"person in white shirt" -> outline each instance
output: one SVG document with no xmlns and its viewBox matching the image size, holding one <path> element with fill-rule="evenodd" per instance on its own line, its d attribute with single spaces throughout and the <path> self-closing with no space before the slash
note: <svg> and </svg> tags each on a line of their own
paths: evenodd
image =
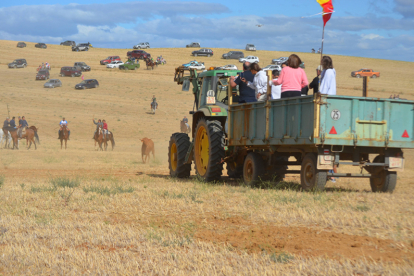
<svg viewBox="0 0 414 276">
<path fill-rule="evenodd" d="M 248 81 L 244 78 L 240 79 L 247 84 L 250 88 L 255 89 L 255 96 L 258 102 L 259 101 L 266 101 L 267 99 L 267 88 L 268 86 L 266 73 L 263 71 L 257 63 L 254 63 L 250 65 L 250 70 L 251 72 L 254 76 L 253 82 Z"/>
<path fill-rule="evenodd" d="M 332 95 L 336 95 L 336 72 L 333 66 L 332 59 L 328 56 L 324 56 L 322 59 L 322 66 L 323 70 L 321 74 L 321 77 L 319 91 L 321 94 Z"/>
<path fill-rule="evenodd" d="M 281 85 L 276 85 L 272 82 L 275 80 L 277 80 L 280 74 L 281 73 L 277 70 L 273 70 L 272 73 L 272 77 L 273 79 L 269 81 L 269 85 L 271 86 L 271 98 L 272 100 L 276 99 L 280 99 L 281 97 Z"/>
</svg>

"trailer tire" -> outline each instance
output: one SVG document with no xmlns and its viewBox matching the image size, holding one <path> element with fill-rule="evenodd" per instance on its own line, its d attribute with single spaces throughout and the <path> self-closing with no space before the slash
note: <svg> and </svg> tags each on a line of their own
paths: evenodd
<svg viewBox="0 0 414 276">
<path fill-rule="evenodd" d="M 244 162 L 243 169 L 243 179 L 245 184 L 252 187 L 256 185 L 263 177 L 265 173 L 265 165 L 263 160 L 260 154 L 254 152 L 250 152 L 246 157 Z"/>
<path fill-rule="evenodd" d="M 395 172 L 391 172 L 387 170 L 383 169 L 383 167 L 374 167 L 368 171 L 374 176 L 374 178 L 370 178 L 370 184 L 372 192 L 384 192 L 391 193 L 395 190 L 397 182 L 397 173 Z M 373 163 L 383 163 L 385 159 L 383 155 L 379 155 L 374 158 Z"/>
<path fill-rule="evenodd" d="M 316 155 L 312 153 L 307 153 L 302 162 L 300 175 L 301 181 L 301 185 L 303 190 L 308 191 L 314 190 L 321 191 L 325 188 L 327 180 L 327 171 L 322 171 L 317 169 L 317 159 Z"/>
<path fill-rule="evenodd" d="M 191 168 L 191 164 L 186 164 L 184 163 L 186 155 L 191 144 L 188 135 L 183 133 L 174 133 L 171 137 L 169 143 L 169 147 L 168 158 L 170 174 L 172 177 L 183 178 L 187 178 L 190 176 Z"/>
<path fill-rule="evenodd" d="M 198 121 L 195 133 L 194 152 L 194 161 L 197 174 L 208 182 L 221 179 L 223 167 L 222 159 L 224 158 L 225 154 L 224 146 L 225 146 L 224 140 L 225 136 L 220 121 L 207 121 L 204 117 Z"/>
</svg>

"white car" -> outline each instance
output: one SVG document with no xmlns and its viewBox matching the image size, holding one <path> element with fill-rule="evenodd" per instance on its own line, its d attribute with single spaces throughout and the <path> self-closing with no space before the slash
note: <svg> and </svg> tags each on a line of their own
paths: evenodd
<svg viewBox="0 0 414 276">
<path fill-rule="evenodd" d="M 193 64 L 195 65 L 188 66 L 188 68 L 199 70 L 205 70 L 205 65 L 203 63 L 199 63 L 197 64 Z"/>
<path fill-rule="evenodd" d="M 255 56 L 248 56 L 244 58 L 240 58 L 239 61 L 240 62 L 247 62 L 245 61 L 252 63 L 257 63 L 259 62 L 259 58 Z"/>
<path fill-rule="evenodd" d="M 144 42 L 143 43 L 139 43 L 136 45 L 132 47 L 135 49 L 145 49 L 150 48 L 150 44 L 148 42 Z"/>
<path fill-rule="evenodd" d="M 247 50 L 245 51 L 256 51 L 256 49 L 255 45 L 251 44 L 247 44 L 245 49 Z"/>
<path fill-rule="evenodd" d="M 230 64 L 216 68 L 218 70 L 238 70 L 237 66 L 232 64 Z"/>
<path fill-rule="evenodd" d="M 270 71 L 276 70 L 281 71 L 282 69 L 283 68 L 279 65 L 271 64 L 273 65 L 269 65 L 262 69 L 266 71 L 268 70 L 272 70 Z"/>
<path fill-rule="evenodd" d="M 121 61 L 113 61 L 105 66 L 107 67 L 105 68 L 119 68 L 119 66 L 125 64 Z"/>
</svg>

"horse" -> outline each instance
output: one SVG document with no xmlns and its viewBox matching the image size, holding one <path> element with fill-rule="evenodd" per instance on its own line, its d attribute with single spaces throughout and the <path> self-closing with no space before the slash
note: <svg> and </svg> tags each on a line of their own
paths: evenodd
<svg viewBox="0 0 414 276">
<path fill-rule="evenodd" d="M 63 140 L 65 140 L 65 149 L 67 149 L 67 141 L 69 137 L 69 132 L 65 124 L 64 126 L 63 124 L 62 128 L 59 133 L 59 137 L 61 144 L 61 150 L 63 147 Z"/>
<path fill-rule="evenodd" d="M 155 112 L 158 106 L 158 102 L 157 104 L 156 100 L 153 100 L 153 102 L 151 102 L 151 110 L 154 115 L 155 113 Z"/>
<path fill-rule="evenodd" d="M 35 138 L 37 136 L 36 140 L 37 139 L 38 140 L 37 132 L 38 131 L 31 128 L 26 128 L 25 133 L 22 133 L 21 137 L 18 137 L 18 133 L 17 130 L 19 129 L 9 128 L 7 129 L 5 128 L 2 129 L 6 131 L 10 134 L 13 141 L 13 148 L 19 149 L 18 140 L 19 139 L 27 138 L 26 139 L 26 143 L 28 146 L 27 150 L 28 149 L 30 149 L 33 142 L 34 146 L 35 144 L 35 149 L 37 149 Z"/>
<path fill-rule="evenodd" d="M 39 128 L 37 128 L 34 126 L 30 126 L 29 129 L 32 129 L 34 131 L 34 135 L 37 143 L 40 144 L 40 142 L 39 137 L 37 133 Z"/>
<path fill-rule="evenodd" d="M 142 160 L 145 165 L 147 158 L 149 163 L 150 158 L 150 153 L 152 152 L 154 160 L 155 158 L 155 150 L 153 141 L 150 139 L 146 137 L 140 140 L 143 142 L 141 151 L 142 155 Z M 145 160 L 144 158 L 145 156 Z"/>
<path fill-rule="evenodd" d="M 180 127 L 181 133 L 185 133 L 187 134 L 191 132 L 191 129 L 189 125 L 187 124 L 182 120 L 180 122 Z"/>
<path fill-rule="evenodd" d="M 145 60 L 147 68 L 148 71 L 151 66 L 152 70 L 153 70 L 156 65 L 157 64 L 153 62 L 150 58 L 146 58 Z"/>
<path fill-rule="evenodd" d="M 2 143 L 4 139 L 5 142 L 5 144 L 4 148 L 10 148 L 10 144 L 12 140 L 11 136 L 9 132 L 7 134 L 2 130 L 4 129 L 0 129 L 0 146 Z"/>
<path fill-rule="evenodd" d="M 106 135 L 105 139 L 104 140 L 103 130 L 101 126 L 99 126 L 97 131 L 96 132 L 94 138 L 96 143 L 97 142 L 98 142 L 100 151 L 103 151 L 102 144 L 104 144 L 104 148 L 106 152 L 108 143 L 108 141 L 111 141 L 112 149 L 113 150 L 115 146 L 115 144 L 113 132 L 108 131 L 108 132 Z"/>
</svg>

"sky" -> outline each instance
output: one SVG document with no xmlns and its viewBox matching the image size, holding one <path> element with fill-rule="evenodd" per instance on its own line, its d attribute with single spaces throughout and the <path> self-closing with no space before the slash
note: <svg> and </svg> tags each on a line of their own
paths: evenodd
<svg viewBox="0 0 414 276">
<path fill-rule="evenodd" d="M 323 22 L 321 15 L 311 16 L 323 11 L 316 0 L 276 0 L 268 1 L 236 0 L 218 1 L 211 0 L 189 1 L 185 0 L 165 1 L 82 0 L 77 3 L 72 0 L 29 0 L 10 1 L 0 0 L 0 39 L 58 44 L 66 40 L 73 40 L 78 43 L 90 42 L 94 47 L 113 48 L 130 48 L 140 42 L 149 42 L 152 47 L 182 47 L 191 42 L 201 42 L 201 47 L 243 49 L 247 43 L 254 43 L 258 50 L 301 52 L 310 52 L 312 48 L 318 49 L 321 44 Z M 366 57 L 414 62 L 414 0 L 332 0 L 335 12 L 325 28 L 324 54 L 330 54 Z"/>
</svg>

